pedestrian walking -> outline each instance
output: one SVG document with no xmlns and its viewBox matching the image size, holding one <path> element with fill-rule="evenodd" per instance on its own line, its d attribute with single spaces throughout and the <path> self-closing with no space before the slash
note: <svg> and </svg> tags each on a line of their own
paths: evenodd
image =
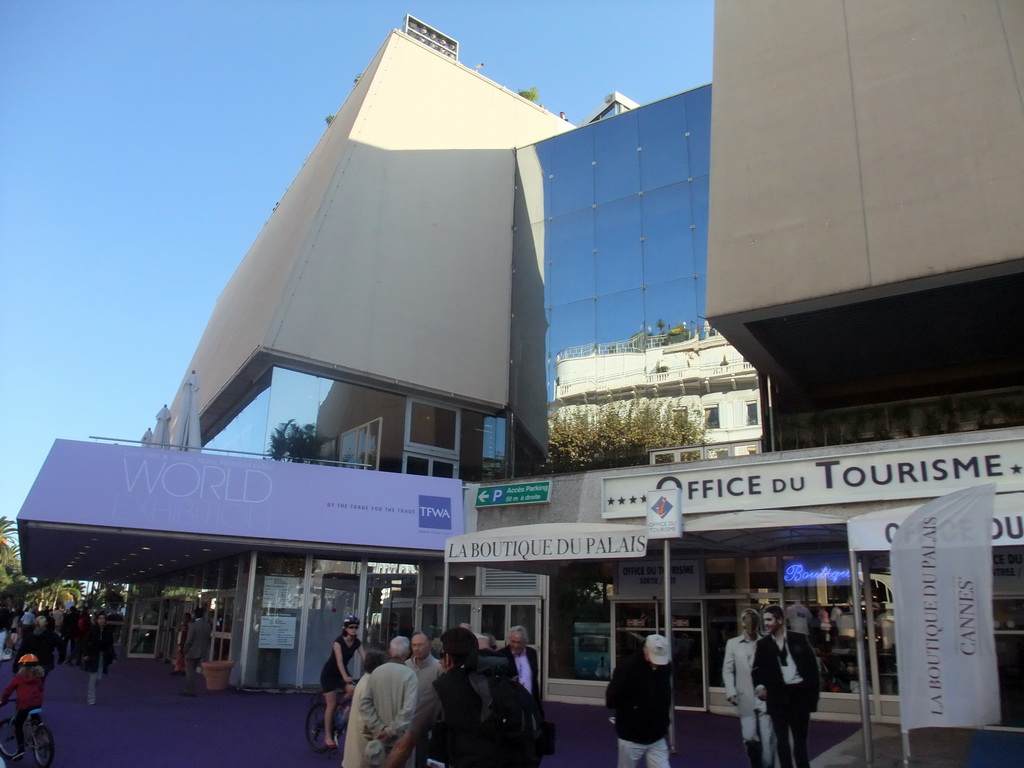
<svg viewBox="0 0 1024 768">
<path fill-rule="evenodd" d="M 671 696 L 671 654 L 668 640 L 660 634 L 652 634 L 647 637 L 641 650 L 624 659 L 616 668 L 606 691 L 606 706 L 615 710 L 615 728 L 618 739 L 618 753 L 617 768 L 635 768 L 643 757 L 648 768 L 669 768 L 666 736 L 670 720 Z"/>
<path fill-rule="evenodd" d="M 196 697 L 195 682 L 197 667 L 208 654 L 212 633 L 212 626 L 204 615 L 204 608 L 200 606 L 194 610 L 194 619 L 189 627 L 183 651 L 185 662 L 185 683 L 180 695 L 188 697 Z"/>
<path fill-rule="evenodd" d="M 87 704 L 96 705 L 96 688 L 116 658 L 114 648 L 114 627 L 107 625 L 107 618 L 105 613 L 101 612 L 96 615 L 83 644 L 82 665 L 84 671 L 88 673 L 88 681 Z"/>
</svg>

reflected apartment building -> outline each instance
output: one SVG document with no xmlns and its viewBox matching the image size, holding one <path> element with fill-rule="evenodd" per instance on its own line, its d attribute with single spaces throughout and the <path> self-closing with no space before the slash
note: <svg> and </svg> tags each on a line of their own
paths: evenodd
<svg viewBox="0 0 1024 768">
<path fill-rule="evenodd" d="M 623 412 L 638 399 L 656 402 L 663 412 L 678 412 L 707 426 L 707 443 L 732 443 L 711 455 L 744 455 L 760 449 L 760 398 L 756 372 L 705 319 L 711 108 L 711 85 L 616 114 L 518 151 L 518 173 L 526 195 L 538 202 L 529 217 L 531 243 L 544 238 L 539 270 L 543 276 L 546 394 L 552 414 L 593 413 L 614 407 Z M 538 297 L 524 292 L 517 292 L 516 317 L 530 317 Z M 517 234 L 524 228 L 517 216 Z"/>
</svg>

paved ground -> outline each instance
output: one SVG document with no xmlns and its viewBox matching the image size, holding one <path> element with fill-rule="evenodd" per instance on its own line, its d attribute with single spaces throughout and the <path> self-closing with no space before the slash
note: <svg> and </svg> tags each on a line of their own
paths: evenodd
<svg viewBox="0 0 1024 768">
<path fill-rule="evenodd" d="M 126 660 L 117 662 L 99 688 L 97 706 L 85 705 L 86 675 L 77 668 L 59 666 L 48 679 L 44 717 L 55 733 L 56 753 L 55 768 L 96 768 L 100 766 L 159 768 L 266 768 L 340 765 L 340 757 L 312 753 L 304 741 L 303 726 L 310 694 L 226 691 L 207 692 L 201 679 L 196 699 L 181 697 L 182 678 L 169 675 L 170 665 L 154 661 Z M 615 736 L 603 707 L 548 703 L 546 716 L 556 723 L 558 754 L 544 759 L 544 768 L 592 768 L 615 765 Z M 736 718 L 703 713 L 682 712 L 677 719 L 678 753 L 670 759 L 673 768 L 721 768 L 746 765 Z M 997 762 L 967 762 L 973 740 L 971 731 L 918 732 L 913 733 L 914 765 L 941 768 L 980 768 L 989 765 L 1013 765 L 1024 748 L 1024 736 L 1012 734 L 1013 741 L 987 749 L 1002 758 Z M 856 724 L 812 722 L 811 749 L 814 768 L 863 765 L 862 739 Z M 895 768 L 902 764 L 898 729 L 876 725 L 876 768 Z M 10 679 L 10 664 L 0 665 L 0 684 Z"/>
</svg>

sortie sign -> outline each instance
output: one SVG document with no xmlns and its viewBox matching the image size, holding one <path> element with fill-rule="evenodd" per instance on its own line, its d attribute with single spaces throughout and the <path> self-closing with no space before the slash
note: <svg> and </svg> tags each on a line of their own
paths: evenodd
<svg viewBox="0 0 1024 768">
<path fill-rule="evenodd" d="M 479 508 L 495 506 L 548 503 L 550 499 L 551 481 L 540 481 L 529 483 L 522 483 L 482 488 L 477 492 L 475 506 Z"/>
</svg>

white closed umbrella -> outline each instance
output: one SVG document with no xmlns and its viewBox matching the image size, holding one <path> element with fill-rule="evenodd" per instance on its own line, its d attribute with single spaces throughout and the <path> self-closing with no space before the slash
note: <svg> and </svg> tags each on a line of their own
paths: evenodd
<svg viewBox="0 0 1024 768">
<path fill-rule="evenodd" d="M 201 450 L 202 445 L 201 440 L 199 418 L 199 385 L 196 372 L 192 371 L 184 385 L 180 411 L 174 432 L 173 445 L 177 450 Z"/>
<path fill-rule="evenodd" d="M 156 427 L 152 435 L 150 442 L 151 447 L 166 449 L 170 447 L 171 439 L 170 425 L 171 413 L 166 403 L 156 416 Z"/>
<path fill-rule="evenodd" d="M 146 433 L 141 437 L 141 442 L 144 447 L 149 447 L 152 442 L 153 438 L 153 433 L 152 429 L 147 428 Z"/>
</svg>

